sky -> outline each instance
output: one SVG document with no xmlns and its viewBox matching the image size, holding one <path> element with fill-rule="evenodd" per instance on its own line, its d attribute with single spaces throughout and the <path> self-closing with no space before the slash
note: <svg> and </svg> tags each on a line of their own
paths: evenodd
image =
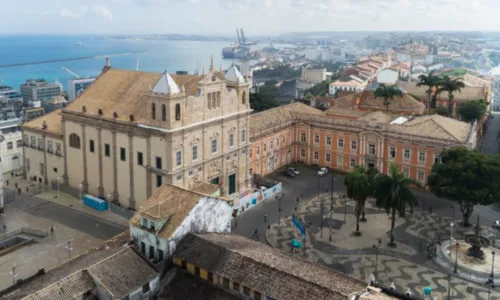
<svg viewBox="0 0 500 300">
<path fill-rule="evenodd" d="M 256 0 L 0 0 L 3 13 L 0 19 L 0 33 L 7 34 L 28 33 L 45 34 L 169 34 L 173 33 L 190 34 L 234 35 L 235 27 L 243 27 L 248 35 L 272 35 L 281 33 L 301 31 L 381 31 L 474 30 L 495 31 L 500 29 L 500 1 L 496 0 Z"/>
</svg>

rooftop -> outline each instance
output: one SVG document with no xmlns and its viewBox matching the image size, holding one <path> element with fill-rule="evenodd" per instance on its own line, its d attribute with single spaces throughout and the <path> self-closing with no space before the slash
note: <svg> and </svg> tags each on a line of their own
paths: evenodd
<svg viewBox="0 0 500 300">
<path fill-rule="evenodd" d="M 461 89 L 461 92 L 453 94 L 455 100 L 463 101 L 472 100 L 478 100 L 484 98 L 484 92 L 485 92 L 483 87 L 475 87 L 467 86 Z M 417 87 L 415 82 L 399 82 L 397 85 L 409 93 L 415 95 L 419 97 L 423 97 L 427 98 L 427 87 L 423 86 L 421 87 Z M 439 95 L 439 99 L 447 100 L 448 96 L 446 92 L 444 92 Z"/>
<path fill-rule="evenodd" d="M 32 129 L 41 130 L 52 133 L 58 135 L 62 135 L 61 122 L 61 109 L 57 109 L 49 113 L 27 122 L 21 125 L 24 128 Z M 44 130 L 44 124 L 45 123 L 46 127 Z"/>
<path fill-rule="evenodd" d="M 351 296 L 358 294 L 366 289 L 366 284 L 361 281 L 319 265 L 314 264 L 247 238 L 237 235 L 209 233 L 205 234 L 190 234 L 186 236 L 179 246 L 174 256 L 200 267 L 220 276 L 227 278 L 276 299 L 298 300 L 309 299 L 326 300 L 347 299 Z"/>
<path fill-rule="evenodd" d="M 418 117 L 401 125 L 393 124 L 395 125 L 389 125 L 410 134 L 423 135 L 450 140 L 463 143 L 467 142 L 470 131 L 470 124 L 465 122 L 460 121 L 435 114 L 431 115 Z"/>
</svg>

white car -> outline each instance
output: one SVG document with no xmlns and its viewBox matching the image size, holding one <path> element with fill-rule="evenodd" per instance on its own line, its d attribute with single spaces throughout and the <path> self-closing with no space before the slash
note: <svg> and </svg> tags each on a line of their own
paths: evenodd
<svg viewBox="0 0 500 300">
<path fill-rule="evenodd" d="M 328 169 L 324 167 L 322 167 L 318 172 L 318 176 L 323 176 L 327 174 L 328 173 Z"/>
<path fill-rule="evenodd" d="M 298 175 L 300 175 L 300 171 L 296 168 L 288 168 L 288 170 L 289 170 L 295 174 Z"/>
<path fill-rule="evenodd" d="M 496 220 L 498 221 L 494 221 L 492 225 L 492 228 L 496 229 L 500 229 L 500 221 Z"/>
</svg>

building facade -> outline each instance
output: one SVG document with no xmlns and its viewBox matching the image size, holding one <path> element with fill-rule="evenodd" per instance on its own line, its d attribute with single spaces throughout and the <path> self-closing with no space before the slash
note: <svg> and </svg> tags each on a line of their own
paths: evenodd
<svg viewBox="0 0 500 300">
<path fill-rule="evenodd" d="M 5 140 L 0 144 L 0 154 L 2 169 L 3 172 L 7 173 L 16 172 L 20 170 L 23 165 L 23 151 L 22 132 L 20 127 L 21 119 L 17 118 L 4 121 L 0 121 L 0 127 L 1 133 Z"/>
<path fill-rule="evenodd" d="M 274 123 L 262 124 L 262 120 L 275 118 L 271 110 L 252 115 L 259 123 L 251 121 L 252 159 L 254 172 L 261 175 L 266 175 L 292 162 L 296 162 L 330 168 L 346 172 L 353 170 L 358 165 L 377 168 L 380 172 L 388 173 L 390 164 L 395 163 L 407 176 L 425 184 L 432 167 L 439 158 L 440 153 L 443 149 L 455 146 L 464 146 L 474 150 L 477 140 L 477 126 L 437 115 L 418 117 L 402 122 L 393 122 L 398 116 L 391 116 L 382 112 L 358 111 L 356 115 L 350 110 L 344 109 L 344 117 L 337 108 L 335 116 L 318 112 L 310 113 L 311 108 L 298 103 L 289 108 L 289 115 Z M 271 155 L 263 149 L 272 149 Z"/>
<path fill-rule="evenodd" d="M 68 99 L 69 101 L 73 101 L 75 99 L 83 93 L 83 91 L 91 85 L 96 79 L 97 78 L 81 78 L 77 79 L 74 79 L 68 80 Z"/>
<path fill-rule="evenodd" d="M 53 97 L 62 95 L 62 87 L 60 83 L 54 82 L 56 83 L 47 82 L 43 80 L 28 80 L 20 86 L 20 90 L 24 103 L 27 104 L 38 101 L 43 101 L 41 102 L 49 101 Z"/>
<path fill-rule="evenodd" d="M 316 84 L 326 80 L 326 69 L 324 68 L 313 68 L 303 67 L 302 69 L 301 80 L 309 83 Z"/>
<path fill-rule="evenodd" d="M 249 101 L 249 84 L 234 65 L 224 74 L 216 71 L 212 63 L 209 73 L 205 75 L 177 75 L 118 70 L 106 67 L 98 79 L 75 100 L 62 110 L 24 124 L 24 134 L 31 146 L 31 136 L 39 140 L 40 127 L 44 124 L 58 124 L 58 135 L 63 138 L 56 142 L 62 144 L 62 156 L 64 163 L 61 176 L 65 185 L 104 199 L 110 199 L 125 207 L 136 209 L 163 183 L 189 188 L 204 182 L 220 185 L 222 195 L 237 200 L 240 194 L 251 186 L 248 133 L 248 122 L 251 111 Z M 52 178 L 45 171 L 44 182 L 49 183 Z M 28 154 L 25 160 L 32 165 L 34 159 Z M 35 175 L 29 169 L 27 175 Z"/>
</svg>

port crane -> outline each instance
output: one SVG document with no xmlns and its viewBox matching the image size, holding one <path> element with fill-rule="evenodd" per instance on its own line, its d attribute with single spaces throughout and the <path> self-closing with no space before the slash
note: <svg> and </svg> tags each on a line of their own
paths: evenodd
<svg viewBox="0 0 500 300">
<path fill-rule="evenodd" d="M 70 70 L 69 68 L 62 66 L 61 69 L 64 70 L 74 76 L 78 79 L 82 78 L 80 77 L 82 76 L 80 76 L 76 73 Z"/>
</svg>

